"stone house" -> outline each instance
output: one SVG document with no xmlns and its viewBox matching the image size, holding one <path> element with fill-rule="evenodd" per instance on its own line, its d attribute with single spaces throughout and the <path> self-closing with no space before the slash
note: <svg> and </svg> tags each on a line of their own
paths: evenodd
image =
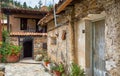
<svg viewBox="0 0 120 76">
<path fill-rule="evenodd" d="M 2 8 L 1 10 L 3 11 L 1 12 L 7 16 L 7 31 L 11 32 L 10 33 L 10 42 L 15 45 L 19 45 L 23 47 L 21 51 L 21 59 L 28 57 L 29 57 L 33 58 L 43 50 L 46 50 L 47 49 L 46 44 L 47 44 L 46 41 L 47 43 L 46 39 L 47 35 L 46 32 L 47 28 L 45 27 L 39 27 L 37 24 L 40 19 L 45 15 L 46 15 L 47 11 L 48 10 L 43 9 L 39 10 L 34 10 L 19 8 Z"/>
<path fill-rule="evenodd" d="M 119 62 L 120 56 L 120 48 L 119 44 L 120 40 L 119 38 L 120 34 L 120 29 L 119 31 L 120 25 L 120 7 L 120 0 L 60 0 L 60 1 L 57 6 L 56 13 L 56 20 L 57 24 L 55 27 L 54 19 L 55 21 L 54 16 L 52 12 L 50 12 L 43 18 L 38 23 L 42 26 L 47 26 L 48 40 L 47 39 L 48 51 L 48 56 L 54 61 L 59 62 L 63 62 L 66 66 L 70 64 L 71 62 L 75 62 L 80 65 L 84 68 L 86 72 L 86 76 L 120 76 L 119 69 L 120 71 L 120 60 Z"/>
</svg>

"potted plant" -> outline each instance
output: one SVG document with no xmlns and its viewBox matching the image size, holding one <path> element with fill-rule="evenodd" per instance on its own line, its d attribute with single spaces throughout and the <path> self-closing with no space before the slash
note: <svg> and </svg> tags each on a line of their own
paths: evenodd
<svg viewBox="0 0 120 76">
<path fill-rule="evenodd" d="M 7 47 L 7 43 L 2 43 L 1 47 L 0 48 L 0 61 L 2 62 L 6 62 L 6 58 L 7 50 L 6 45 Z"/>
<path fill-rule="evenodd" d="M 0 63 L 2 59 L 2 54 L 0 54 Z"/>
<path fill-rule="evenodd" d="M 53 72 L 55 76 L 60 76 L 61 75 L 59 69 L 59 67 L 57 66 L 53 66 L 55 67 L 52 67 Z"/>
<path fill-rule="evenodd" d="M 7 62 L 15 62 L 19 61 L 20 54 L 21 48 L 21 46 L 11 45 L 6 48 L 8 48 L 7 52 L 8 50 L 7 55 Z"/>
<path fill-rule="evenodd" d="M 53 66 L 52 69 L 55 76 L 62 76 L 62 75 L 64 72 L 64 68 L 63 64 L 59 64 L 58 66 Z"/>
<path fill-rule="evenodd" d="M 44 62 L 45 66 L 49 66 L 48 65 L 50 62 L 48 58 L 46 58 L 48 57 L 44 58 Z"/>
<path fill-rule="evenodd" d="M 78 65 L 74 63 L 71 64 L 71 69 L 70 76 L 85 76 L 84 71 L 85 70 L 81 69 L 82 68 Z"/>
<path fill-rule="evenodd" d="M 0 63 L 2 59 L 2 50 L 0 50 Z M 0 49 L 2 45 L 2 44 L 1 40 L 0 43 Z"/>
</svg>

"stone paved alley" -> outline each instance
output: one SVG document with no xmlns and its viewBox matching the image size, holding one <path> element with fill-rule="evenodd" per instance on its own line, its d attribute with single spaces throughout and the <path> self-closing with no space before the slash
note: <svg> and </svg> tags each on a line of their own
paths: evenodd
<svg viewBox="0 0 120 76">
<path fill-rule="evenodd" d="M 1 66 L 4 65 L 5 65 L 5 76 L 52 76 L 47 72 L 45 72 L 45 69 L 41 63 L 35 63 L 35 61 L 29 60 L 27 61 L 15 63 L 4 64 L 0 64 Z"/>
</svg>

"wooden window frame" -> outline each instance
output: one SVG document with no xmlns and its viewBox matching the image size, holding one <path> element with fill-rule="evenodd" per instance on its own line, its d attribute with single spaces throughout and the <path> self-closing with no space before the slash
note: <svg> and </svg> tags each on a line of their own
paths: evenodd
<svg viewBox="0 0 120 76">
<path fill-rule="evenodd" d="M 21 18 L 20 21 L 20 30 L 27 30 L 27 18 Z"/>
</svg>

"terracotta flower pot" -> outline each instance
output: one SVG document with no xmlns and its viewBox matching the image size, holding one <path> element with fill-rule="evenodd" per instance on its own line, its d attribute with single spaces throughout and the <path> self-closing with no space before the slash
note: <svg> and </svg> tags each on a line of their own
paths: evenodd
<svg viewBox="0 0 120 76">
<path fill-rule="evenodd" d="M 58 71 L 54 70 L 53 72 L 55 76 L 61 76 L 61 73 Z"/>
<path fill-rule="evenodd" d="M 1 60 L 2 56 L 0 53 L 0 58 Z"/>
<path fill-rule="evenodd" d="M 0 61 L 1 63 L 2 56 L 0 53 Z"/>
<path fill-rule="evenodd" d="M 44 62 L 45 66 L 49 66 L 47 65 L 51 62 Z"/>
<path fill-rule="evenodd" d="M 11 56 L 7 56 L 7 62 L 11 62 L 10 63 L 19 61 L 19 56 L 15 55 L 9 55 Z"/>
</svg>

